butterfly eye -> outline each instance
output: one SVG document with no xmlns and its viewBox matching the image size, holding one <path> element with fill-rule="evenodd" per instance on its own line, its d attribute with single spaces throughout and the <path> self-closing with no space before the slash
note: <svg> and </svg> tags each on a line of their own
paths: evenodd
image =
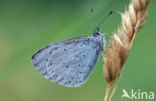
<svg viewBox="0 0 156 101">
<path fill-rule="evenodd" d="M 99 35 L 99 32 L 96 32 L 93 34 L 94 36 Z"/>
</svg>

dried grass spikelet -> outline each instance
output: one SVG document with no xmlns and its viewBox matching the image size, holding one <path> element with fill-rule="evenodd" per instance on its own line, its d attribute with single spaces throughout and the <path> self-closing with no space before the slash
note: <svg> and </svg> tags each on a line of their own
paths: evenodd
<svg viewBox="0 0 156 101">
<path fill-rule="evenodd" d="M 108 85 L 106 89 L 105 101 L 107 101 L 108 95 L 111 87 L 117 76 L 118 74 L 119 76 L 117 83 L 119 80 L 126 62 L 130 51 L 135 38 L 138 31 L 144 24 L 146 20 L 147 16 L 147 9 L 149 5 L 150 1 L 151 0 L 131 0 L 130 4 L 129 5 L 128 10 L 125 10 L 125 13 L 121 13 L 121 19 L 122 17 L 121 25 L 118 29 L 116 34 L 110 39 L 109 44 L 109 45 L 106 51 L 106 55 L 104 57 L 104 65 L 103 69 L 104 71 L 104 75 L 108 83 Z M 110 97 L 110 101 L 116 89 L 118 82 L 115 86 L 111 96 Z M 119 72 L 120 70 L 120 74 Z"/>
</svg>

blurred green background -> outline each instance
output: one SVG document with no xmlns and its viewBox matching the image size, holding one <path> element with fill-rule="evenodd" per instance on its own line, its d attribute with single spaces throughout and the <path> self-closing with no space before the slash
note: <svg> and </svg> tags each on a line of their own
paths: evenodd
<svg viewBox="0 0 156 101">
<path fill-rule="evenodd" d="M 102 62 L 101 57 L 98 62 L 94 71 L 87 82 L 83 86 L 76 88 L 69 88 L 58 85 L 46 79 L 37 71 L 35 69 L 31 62 L 31 56 L 37 51 L 43 47 L 52 43 L 76 37 L 81 36 L 91 35 L 95 28 L 108 13 L 112 10 L 123 12 L 125 8 L 128 4 L 130 0 L 62 0 L 0 0 L 0 101 L 103 101 L 104 95 L 105 95 L 106 81 L 103 75 Z M 129 57 L 125 69 L 118 87 L 116 92 L 113 98 L 113 101 L 130 101 L 126 99 L 121 99 L 122 89 L 126 89 L 130 93 L 131 89 L 144 91 L 148 92 L 151 91 L 156 93 L 156 25 L 156 15 L 155 11 L 156 9 L 155 2 L 152 2 L 151 6 L 149 9 L 149 15 L 147 21 L 145 25 L 138 34 Z M 120 17 L 117 13 L 113 13 L 103 24 L 100 28 L 106 33 L 110 33 L 114 32 L 120 24 Z M 94 8 L 94 13 L 91 17 L 90 8 Z M 91 25 L 92 21 L 94 24 L 93 28 Z"/>
</svg>

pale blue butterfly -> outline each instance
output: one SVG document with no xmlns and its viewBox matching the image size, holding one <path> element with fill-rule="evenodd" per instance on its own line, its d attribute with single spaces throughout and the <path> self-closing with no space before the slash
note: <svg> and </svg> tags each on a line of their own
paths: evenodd
<svg viewBox="0 0 156 101">
<path fill-rule="evenodd" d="M 32 56 L 32 62 L 38 71 L 46 78 L 56 83 L 69 87 L 76 87 L 80 86 L 86 82 L 89 76 L 93 70 L 98 59 L 98 58 L 102 52 L 105 48 L 106 45 L 105 38 L 102 34 L 101 30 L 99 28 L 92 36 L 84 37 L 80 37 L 55 43 L 48 46 L 40 50 Z"/>
</svg>

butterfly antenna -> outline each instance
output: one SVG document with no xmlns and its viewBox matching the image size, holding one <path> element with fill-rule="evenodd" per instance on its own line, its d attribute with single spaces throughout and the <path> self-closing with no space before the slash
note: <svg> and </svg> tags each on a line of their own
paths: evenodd
<svg viewBox="0 0 156 101">
<path fill-rule="evenodd" d="M 94 26 L 93 21 L 93 8 L 91 8 L 91 28 L 93 29 Z"/>
<path fill-rule="evenodd" d="M 108 15 L 102 19 L 103 20 L 99 23 L 98 27 L 100 27 L 105 20 L 115 11 L 111 10 L 113 11 L 110 11 Z"/>
</svg>

